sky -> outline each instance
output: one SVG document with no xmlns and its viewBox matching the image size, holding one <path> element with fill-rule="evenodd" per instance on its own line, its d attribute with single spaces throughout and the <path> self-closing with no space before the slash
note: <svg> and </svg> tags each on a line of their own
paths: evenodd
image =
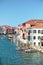
<svg viewBox="0 0 43 65">
<path fill-rule="evenodd" d="M 16 26 L 16 27 L 20 24 L 29 20 L 34 19 L 43 19 L 43 0 L 0 0 L 0 26 L 3 25 L 5 25 Z"/>
</svg>

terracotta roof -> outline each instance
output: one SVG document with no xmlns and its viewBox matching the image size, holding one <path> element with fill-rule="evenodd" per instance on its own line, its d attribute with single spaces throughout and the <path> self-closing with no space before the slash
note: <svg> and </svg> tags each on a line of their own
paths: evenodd
<svg viewBox="0 0 43 65">
<path fill-rule="evenodd" d="M 43 22 L 43 20 L 41 20 L 35 19 L 37 20 L 33 19 L 35 20 L 29 20 L 24 23 L 35 22 Z"/>
<path fill-rule="evenodd" d="M 42 23 L 43 25 L 43 20 L 28 20 L 30 21 L 26 21 L 25 24 L 27 23 L 31 25 L 35 25 L 37 23 Z"/>
<path fill-rule="evenodd" d="M 32 28 L 43 28 L 43 24 L 37 24 L 31 27 Z"/>
<path fill-rule="evenodd" d="M 31 27 L 27 26 L 27 28 L 43 28 L 43 20 L 28 20 L 30 21 L 26 21 L 25 24 L 30 24 Z"/>
<path fill-rule="evenodd" d="M 24 23 L 22 23 L 21 27 L 22 25 L 24 29 L 31 28 L 43 28 L 43 20 L 36 19 L 32 20 L 29 20 Z M 27 24 L 28 24 L 28 25 L 24 25 Z M 29 25 L 30 24 L 30 27 Z"/>
</svg>

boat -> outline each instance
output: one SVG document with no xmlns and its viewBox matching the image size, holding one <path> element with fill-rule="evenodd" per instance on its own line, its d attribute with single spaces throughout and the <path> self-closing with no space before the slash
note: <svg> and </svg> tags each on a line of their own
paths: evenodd
<svg viewBox="0 0 43 65">
<path fill-rule="evenodd" d="M 8 35 L 8 40 L 13 41 L 13 35 Z"/>
<path fill-rule="evenodd" d="M 25 50 L 26 54 L 27 52 L 31 52 L 33 50 L 31 49 L 27 49 Z"/>
</svg>

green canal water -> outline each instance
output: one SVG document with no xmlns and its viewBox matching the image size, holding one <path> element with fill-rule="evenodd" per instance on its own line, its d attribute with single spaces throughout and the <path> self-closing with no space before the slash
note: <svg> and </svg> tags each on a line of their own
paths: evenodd
<svg viewBox="0 0 43 65">
<path fill-rule="evenodd" d="M 24 53 L 26 52 L 16 50 L 16 42 L 14 43 L 15 42 L 10 42 L 6 36 L 0 36 L 0 65 L 43 65 L 43 54 L 36 52 L 38 53 Z"/>
</svg>

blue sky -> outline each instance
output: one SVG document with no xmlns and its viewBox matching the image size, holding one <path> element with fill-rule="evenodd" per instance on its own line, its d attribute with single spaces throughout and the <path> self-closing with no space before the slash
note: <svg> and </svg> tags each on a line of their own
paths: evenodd
<svg viewBox="0 0 43 65">
<path fill-rule="evenodd" d="M 0 25 L 5 25 L 18 26 L 18 24 L 19 24 L 31 19 L 43 19 L 43 0 L 0 0 Z"/>
</svg>

